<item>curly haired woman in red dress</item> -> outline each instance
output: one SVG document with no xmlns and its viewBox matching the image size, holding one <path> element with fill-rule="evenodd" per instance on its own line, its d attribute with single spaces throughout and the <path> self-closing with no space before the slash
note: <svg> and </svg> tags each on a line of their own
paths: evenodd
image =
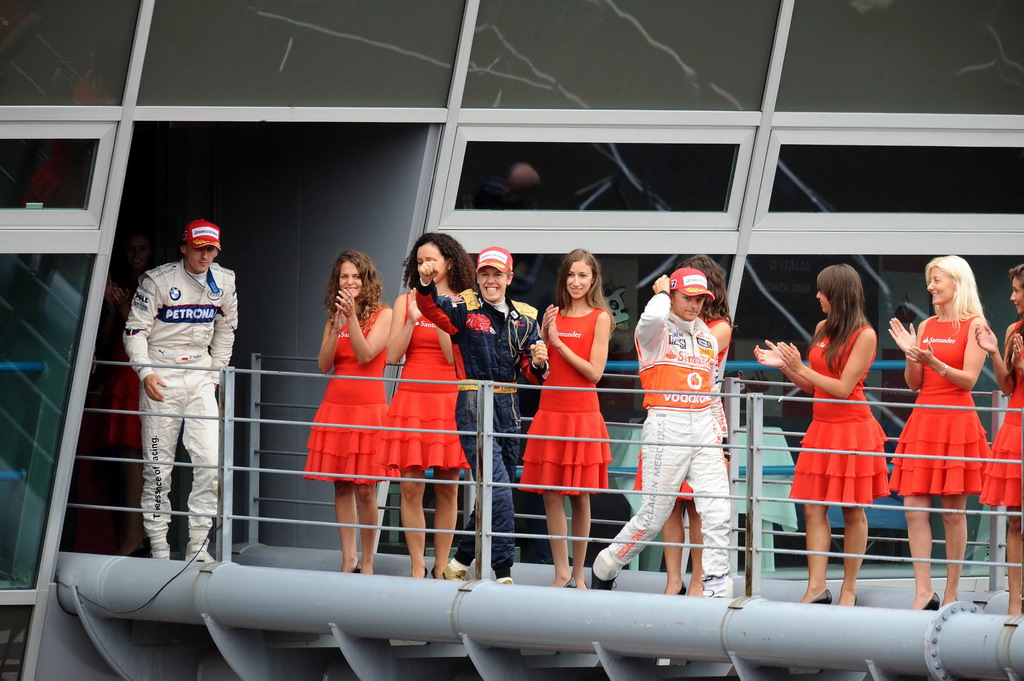
<svg viewBox="0 0 1024 681">
<path fill-rule="evenodd" d="M 974 276 L 968 263 L 956 255 L 934 258 L 925 268 L 927 287 L 936 315 L 922 322 L 916 333 L 912 324 L 908 330 L 896 319 L 890 320 L 890 333 L 906 357 L 905 380 L 912 390 L 921 390 L 915 404 L 975 407 L 971 392 L 977 381 L 987 354 L 976 341 L 977 330 L 986 326 Z M 965 511 L 967 495 L 980 493 L 982 488 L 982 464 L 970 459 L 991 457 L 986 435 L 976 411 L 914 408 L 900 436 L 889 487 L 904 497 L 911 556 L 920 559 L 931 558 L 932 538 L 928 509 L 933 495 L 939 495 L 942 509 Z M 961 513 L 942 513 L 947 560 L 964 560 L 967 540 L 967 518 Z M 938 609 L 940 600 L 932 589 L 930 563 L 916 561 L 913 565 L 916 593 L 912 608 Z M 962 565 L 946 564 L 946 584 L 942 604 L 957 601 Z M 907 456 L 914 454 L 941 457 L 934 459 L 920 459 Z"/>
<path fill-rule="evenodd" d="M 386 476 L 385 468 L 374 461 L 387 406 L 383 382 L 334 378 L 329 381 L 323 401 L 314 418 L 316 424 L 341 424 L 361 426 L 357 429 L 313 425 L 307 445 L 306 478 L 334 482 L 336 519 L 340 523 L 372 525 L 377 525 L 376 480 L 336 477 L 340 475 Z M 333 265 L 326 289 L 324 303 L 328 316 L 318 357 L 318 366 L 322 372 L 345 377 L 382 377 L 386 362 L 385 351 L 392 311 L 381 305 L 382 286 L 373 261 L 361 252 L 348 250 L 339 254 Z M 372 573 L 376 529 L 360 528 L 362 554 L 357 556 L 355 527 L 340 527 L 343 572 Z"/>
<path fill-rule="evenodd" d="M 1008 568 L 1008 615 L 1021 615 L 1021 493 L 1022 486 L 1021 411 L 1024 407 L 1024 322 L 1019 320 L 1007 327 L 1004 337 L 1003 352 L 1001 357 L 996 336 L 988 326 L 978 328 L 976 337 L 980 346 L 991 356 L 998 385 L 1005 395 L 1010 395 L 1009 409 L 992 446 L 992 457 L 1003 461 L 987 464 L 983 476 L 983 487 L 980 500 L 982 504 L 995 507 L 1006 507 L 1010 514 L 1006 535 L 1006 561 L 1017 566 Z M 1010 298 L 1019 319 L 1024 317 L 1024 265 L 1018 265 L 1009 271 L 1012 290 Z"/>
<path fill-rule="evenodd" d="M 594 387 L 601 378 L 606 364 L 612 319 L 603 294 L 600 267 L 595 257 L 585 249 L 576 249 L 563 258 L 557 277 L 556 304 L 545 310 L 541 336 L 549 348 L 550 375 L 545 386 Z M 583 442 L 560 440 L 530 439 L 527 444 L 521 480 L 523 484 L 568 487 L 607 488 L 607 465 L 612 460 L 608 442 Z M 608 435 L 596 391 L 545 391 L 541 394 L 539 406 L 528 434 L 607 439 Z M 556 536 L 568 536 L 568 525 L 563 500 L 568 496 L 572 512 L 573 537 L 588 537 L 590 532 L 590 493 L 576 491 L 527 489 L 528 493 L 543 493 L 549 533 Z M 573 563 L 570 570 L 567 541 L 563 539 L 550 539 L 555 573 L 552 586 L 586 589 L 584 565 L 588 541 L 573 541 Z"/>
<path fill-rule="evenodd" d="M 469 468 L 457 434 L 385 431 L 381 438 L 378 462 L 402 475 L 401 517 L 403 527 L 412 529 L 405 534 L 410 560 L 411 577 L 423 578 L 427 573 L 425 562 L 425 517 L 423 505 L 425 471 L 433 468 L 435 480 L 458 481 L 460 470 Z M 402 379 L 456 381 L 455 353 L 450 336 L 422 316 L 413 293 L 406 293 L 396 298 L 387 347 L 387 360 L 395 365 L 405 356 Z M 455 431 L 456 385 L 401 382 L 393 396 L 384 425 L 391 427 Z M 426 261 L 439 265 L 434 281 L 440 295 L 453 296 L 474 286 L 473 262 L 460 243 L 448 234 L 427 232 L 416 241 L 404 263 L 404 283 L 411 289 L 419 282 L 418 266 Z M 440 484 L 434 486 L 435 501 L 434 529 L 435 575 L 448 563 L 458 511 L 458 489 L 456 485 Z"/>
<path fill-rule="evenodd" d="M 784 374 L 800 388 L 818 399 L 849 401 L 843 404 L 814 402 L 812 421 L 802 442 L 804 449 L 843 450 L 851 453 L 802 451 L 799 456 L 790 493 L 792 499 L 823 502 L 863 504 L 888 495 L 887 468 L 884 453 L 885 433 L 867 406 L 862 385 L 876 354 L 877 335 L 864 314 L 865 295 L 861 278 L 850 265 L 840 264 L 824 268 L 817 277 L 817 299 L 827 317 L 816 326 L 808 354 L 809 366 L 803 365 L 798 348 L 789 343 L 768 344 L 769 351 L 754 348 L 760 363 L 780 367 Z M 807 551 L 827 553 L 831 542 L 831 528 L 826 504 L 804 504 Z M 862 555 L 866 552 L 868 525 L 864 508 L 843 506 L 844 553 Z M 826 585 L 828 556 L 808 555 L 808 586 L 800 602 L 830 604 L 833 596 Z M 863 558 L 845 558 L 843 582 L 839 598 L 839 605 L 855 605 L 856 581 Z"/>
</svg>

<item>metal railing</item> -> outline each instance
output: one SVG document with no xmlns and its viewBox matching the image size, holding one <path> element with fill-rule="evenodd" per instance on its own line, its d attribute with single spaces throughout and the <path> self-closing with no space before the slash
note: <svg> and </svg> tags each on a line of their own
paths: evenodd
<svg viewBox="0 0 1024 681">
<path fill-rule="evenodd" d="M 1003 554 L 1007 511 L 924 509 L 930 513 L 954 513 L 990 519 L 990 540 L 973 545 L 988 548 L 989 560 L 957 560 L 811 551 L 765 545 L 764 537 L 792 537 L 800 534 L 764 528 L 764 503 L 821 504 L 767 494 L 765 487 L 788 483 L 777 480 L 764 480 L 764 476 L 790 473 L 790 466 L 764 465 L 765 453 L 808 451 L 766 442 L 765 405 L 773 403 L 823 401 L 789 395 L 767 395 L 746 390 L 748 382 L 763 386 L 766 382 L 727 379 L 720 395 L 725 405 L 729 436 L 723 445 L 716 442 L 679 442 L 666 444 L 720 448 L 733 453 L 729 470 L 733 491 L 737 483 L 746 483 L 743 495 L 729 494 L 733 509 L 732 538 L 728 546 L 735 575 L 742 555 L 747 595 L 760 595 L 764 573 L 761 558 L 766 555 L 826 555 L 832 558 L 857 557 L 881 562 L 949 564 L 984 567 L 988 572 L 990 589 L 1003 589 L 1003 569 L 1011 564 L 991 558 Z M 242 523 L 245 542 L 258 542 L 260 524 L 290 524 L 323 527 L 373 528 L 384 531 L 445 532 L 456 535 L 469 534 L 461 530 L 416 529 L 384 524 L 382 511 L 377 526 L 271 516 L 263 512 L 261 477 L 268 475 L 296 476 L 305 474 L 302 469 L 265 467 L 261 462 L 263 428 L 310 428 L 312 420 L 266 418 L 263 408 L 313 410 L 316 405 L 264 402 L 263 379 L 269 376 L 325 380 L 321 373 L 263 369 L 263 357 L 255 356 L 252 369 L 222 368 L 220 372 L 221 467 L 221 507 L 214 521 L 219 527 L 218 558 L 230 562 L 235 522 Z M 525 442 L 540 436 L 496 433 L 493 424 L 494 382 L 482 381 L 477 382 L 478 418 L 476 431 L 420 431 L 425 432 L 477 436 L 477 468 L 473 480 L 424 480 L 429 484 L 455 484 L 469 491 L 463 507 L 476 509 L 476 557 L 479 577 L 488 577 L 493 539 L 498 536 L 519 539 L 558 539 L 610 543 L 615 540 L 602 538 L 517 532 L 497 533 L 491 529 L 491 493 L 498 486 L 630 495 L 643 494 L 637 490 L 546 487 L 494 482 L 491 461 L 495 440 L 513 437 Z M 235 416 L 237 377 L 242 376 L 249 380 L 248 416 Z M 891 505 L 825 503 L 829 506 L 862 508 L 884 512 L 904 512 L 904 507 Z M 637 544 L 649 546 L 677 546 L 685 549 L 711 548 L 703 543 L 638 540 Z M 588 440 L 640 449 L 647 443 L 633 438 L 592 438 Z M 977 411 L 992 414 L 996 422 L 1007 412 L 1000 395 L 993 395 L 993 407 L 978 407 Z M 236 475 L 244 475 L 247 488 L 243 507 L 235 510 Z M 69 504 L 73 508 L 93 508 L 140 513 L 138 508 L 105 505 Z M 94 412 L 204 418 L 186 414 L 172 415 L 104 409 L 86 409 Z M 235 447 L 235 426 L 243 426 L 248 435 L 248 447 Z M 874 407 L 907 409 L 916 406 L 905 402 L 871 401 Z M 596 392 L 641 395 L 644 390 L 627 388 L 596 388 Z M 522 390 L 589 391 L 593 389 L 517 386 Z M 105 457 L 80 457 L 145 465 L 142 460 Z M 345 475 L 336 476 L 390 482 L 394 477 Z M 349 380 L 366 380 L 397 384 L 401 379 L 340 377 Z M 896 458 L 892 453 L 873 454 L 833 450 L 837 453 Z M 366 426 L 331 423 L 329 427 L 358 429 Z M 274 500 L 324 505 L 320 502 L 278 498 Z M 194 468 L 200 465 L 174 461 L 173 466 Z M 169 515 L 188 516 L 188 511 L 160 511 Z M 881 537 L 888 542 L 907 543 L 905 538 Z M 620 473 L 635 474 L 635 467 L 624 466 Z M 404 432 L 410 429 L 382 427 L 378 430 Z M 915 458 L 936 458 L 915 454 L 902 455 Z M 800 436 L 800 432 L 784 431 L 787 436 Z M 655 494 L 677 496 L 674 490 Z M 275 452 L 300 455 L 305 452 Z M 541 436 L 547 440 L 564 438 Z"/>
</svg>

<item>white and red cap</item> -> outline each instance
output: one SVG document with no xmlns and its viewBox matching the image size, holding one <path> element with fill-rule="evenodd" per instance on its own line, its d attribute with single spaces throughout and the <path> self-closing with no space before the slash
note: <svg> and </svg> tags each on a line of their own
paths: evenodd
<svg viewBox="0 0 1024 681">
<path fill-rule="evenodd" d="M 697 296 L 704 295 L 714 300 L 714 296 L 708 288 L 706 276 L 700 271 L 694 268 L 680 268 L 673 272 L 670 278 L 670 290 L 681 290 L 685 296 Z"/>
<path fill-rule="evenodd" d="M 213 245 L 219 250 L 221 250 L 220 235 L 220 228 L 210 221 L 203 219 L 198 219 L 188 224 L 183 233 L 182 241 L 189 244 L 195 248 L 201 248 L 209 245 Z"/>
<path fill-rule="evenodd" d="M 497 247 L 490 247 L 481 251 L 477 260 L 477 270 L 487 266 L 494 267 L 503 272 L 512 270 L 513 261 L 509 251 L 503 248 Z"/>
</svg>

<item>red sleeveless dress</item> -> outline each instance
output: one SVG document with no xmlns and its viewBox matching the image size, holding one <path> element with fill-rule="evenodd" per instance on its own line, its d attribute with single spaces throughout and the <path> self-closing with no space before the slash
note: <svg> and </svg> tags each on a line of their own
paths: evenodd
<svg viewBox="0 0 1024 681">
<path fill-rule="evenodd" d="M 612 459 L 608 443 L 529 439 L 526 445 L 521 482 L 525 484 L 599 488 L 608 488 L 607 466 Z M 545 391 L 541 393 L 538 410 L 527 434 L 566 437 L 609 438 L 596 392 Z M 596 309 L 584 317 L 566 317 L 559 313 L 557 319 L 558 334 L 564 343 L 579 357 L 589 360 L 593 345 L 595 329 L 601 310 Z M 593 388 L 595 384 L 591 383 L 572 367 L 556 349 L 549 353 L 550 374 L 545 386 Z M 581 493 L 559 490 L 559 494 L 575 496 Z M 538 488 L 523 491 L 542 493 Z"/>
<path fill-rule="evenodd" d="M 107 394 L 106 408 L 111 409 L 139 412 L 140 381 L 134 368 L 130 366 L 111 366 L 106 390 Z M 136 414 L 108 414 L 102 440 L 103 445 L 142 449 L 141 426 L 140 416 Z M 131 361 L 119 342 L 114 348 L 111 361 L 126 362 Z"/>
<path fill-rule="evenodd" d="M 975 411 L 946 411 L 914 408 L 900 436 L 896 452 L 945 457 L 990 458 L 990 452 L 984 427 Z M 895 457 L 889 488 L 904 496 L 978 494 L 981 490 L 981 463 L 970 461 L 952 461 Z M 953 322 L 941 322 L 933 317 L 928 319 L 917 345 L 924 347 L 930 340 L 935 357 L 953 369 L 962 369 L 967 345 L 972 318 L 960 322 L 957 329 Z M 923 384 L 915 404 L 975 407 L 970 391 L 959 388 L 926 365 L 923 369 Z"/>
<path fill-rule="evenodd" d="M 454 434 L 423 433 L 383 431 L 376 462 L 392 470 L 426 470 L 433 467 L 445 469 L 469 468 L 458 437 Z M 388 427 L 456 431 L 455 408 L 458 389 L 456 385 L 406 383 L 402 381 L 394 394 L 383 425 Z M 449 364 L 441 349 L 437 326 L 423 317 L 415 325 L 407 348 L 401 378 L 406 379 L 456 381 L 455 365 Z M 453 346 L 453 352 L 459 352 L 457 346 Z"/>
<path fill-rule="evenodd" d="M 721 370 L 731 344 L 731 332 L 729 340 L 724 346 L 720 348 L 716 357 L 719 369 L 718 378 L 722 380 Z M 642 491 L 642 452 L 638 455 L 637 472 L 634 484 L 634 491 Z M 693 491 L 691 486 L 683 479 L 680 488 L 680 498 L 691 499 Z M 706 323 L 710 330 L 721 324 L 728 324 L 727 320 L 723 319 L 716 319 Z M 712 411 L 715 411 L 714 401 L 721 405 L 722 397 L 713 398 Z M 719 391 L 721 386 L 717 386 L 714 390 Z"/>
<path fill-rule="evenodd" d="M 789 498 L 796 499 L 849 503 L 869 503 L 875 499 L 889 495 L 887 480 L 888 472 L 885 456 L 869 456 L 803 451 L 799 454 Z M 847 399 L 852 404 L 814 403 L 811 423 L 802 441 L 802 446 L 807 449 L 828 449 L 884 453 L 885 434 L 866 403 L 863 386 L 866 370 Z M 849 360 L 857 336 L 868 327 L 864 326 L 851 336 L 836 372 L 829 371 L 825 357 L 825 351 L 829 343 L 827 338 L 811 347 L 808 356 L 810 367 L 820 374 L 838 379 Z M 836 399 L 831 394 L 816 388 L 813 395 L 816 399 Z"/>
<path fill-rule="evenodd" d="M 1021 434 L 1021 410 L 1024 406 L 1024 377 L 1018 375 L 1014 390 L 1007 406 L 1014 411 L 1007 412 L 992 446 L 992 457 L 1006 461 L 986 464 L 983 476 L 983 487 L 980 499 L 982 504 L 998 507 L 1021 507 L 1022 465 Z M 1013 332 L 1018 332 L 1024 322 L 1018 322 Z"/>
<path fill-rule="evenodd" d="M 359 484 L 374 484 L 375 480 L 334 478 L 323 474 L 386 475 L 385 468 L 374 461 L 380 438 L 378 427 L 382 425 L 387 409 L 384 385 L 383 381 L 348 380 L 341 378 L 329 380 L 323 400 L 314 418 L 316 424 L 340 424 L 366 426 L 365 429 L 332 428 L 316 425 L 312 426 L 307 445 L 309 451 L 305 468 L 307 479 L 349 482 Z M 338 338 L 335 354 L 333 376 L 382 377 L 386 364 L 386 352 L 384 348 L 371 362 L 361 365 L 356 360 L 346 324 Z M 381 308 L 370 317 L 364 332 L 369 332 L 385 308 Z"/>
</svg>

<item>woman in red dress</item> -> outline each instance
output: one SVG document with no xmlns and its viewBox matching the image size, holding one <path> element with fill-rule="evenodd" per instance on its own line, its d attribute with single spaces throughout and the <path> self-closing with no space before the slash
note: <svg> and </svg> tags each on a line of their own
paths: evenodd
<svg viewBox="0 0 1024 681">
<path fill-rule="evenodd" d="M 920 392 L 915 404 L 975 407 L 971 393 L 984 363 L 986 353 L 976 341 L 977 330 L 985 326 L 978 290 L 970 266 L 958 255 L 934 258 L 925 268 L 927 286 L 936 315 L 924 321 L 916 332 L 912 324 L 908 330 L 895 318 L 890 321 L 890 333 L 906 357 L 905 380 L 911 389 Z M 981 493 L 981 464 L 969 459 L 988 458 L 990 453 L 985 431 L 975 411 L 950 411 L 914 408 L 900 436 L 889 487 L 903 496 L 906 513 L 911 556 L 924 560 L 931 557 L 932 537 L 928 510 L 932 495 L 940 495 L 942 509 L 965 511 L 967 495 Z M 967 532 L 966 517 L 959 513 L 942 513 L 947 560 L 963 560 L 966 548 Z M 916 561 L 913 565 L 916 590 L 913 609 L 938 609 L 940 601 L 931 584 L 931 564 Z M 962 565 L 947 564 L 943 605 L 957 601 Z M 913 454 L 964 459 L 959 460 L 911 458 Z"/>
<path fill-rule="evenodd" d="M 542 323 L 541 336 L 549 348 L 550 374 L 545 386 L 593 388 L 601 378 L 606 364 L 612 320 L 603 292 L 600 267 L 595 257 L 585 249 L 576 249 L 563 258 L 557 275 L 556 305 L 548 306 Z M 523 484 L 607 489 L 607 465 L 612 460 L 608 442 L 581 442 L 561 440 L 530 439 L 527 443 L 521 480 Z M 528 434 L 607 439 L 608 435 L 596 391 L 545 391 L 541 395 L 538 409 Z M 527 489 L 534 493 L 543 493 L 549 535 L 569 536 L 564 504 L 565 497 L 569 498 L 572 514 L 573 537 L 588 537 L 590 532 L 590 493 L 576 491 Z M 567 540 L 550 539 L 555 574 L 552 586 L 586 589 L 584 566 L 588 541 L 573 540 L 573 563 L 570 569 Z"/>
<path fill-rule="evenodd" d="M 686 260 L 679 266 L 695 268 L 706 275 L 709 288 L 715 297 L 714 301 L 706 300 L 701 312 L 701 319 L 707 324 L 718 343 L 718 381 L 722 381 L 725 361 L 731 342 L 732 328 L 725 274 L 722 268 L 708 255 L 696 255 Z M 703 544 L 701 520 L 692 497 L 692 488 L 684 480 L 679 491 L 684 495 L 680 497 L 662 528 L 662 535 L 665 542 L 678 544 L 685 542 L 684 516 L 688 521 L 691 544 Z M 683 580 L 682 547 L 667 545 L 663 548 L 666 571 L 665 594 L 686 594 L 686 589 Z M 702 548 L 694 548 L 689 551 L 692 569 L 691 584 L 702 585 Z M 722 399 L 716 396 L 712 404 L 716 419 L 720 441 L 724 440 L 727 433 Z M 639 465 L 635 489 L 642 490 L 642 479 Z M 702 597 L 702 588 L 690 589 L 690 596 Z"/>
<path fill-rule="evenodd" d="M 324 398 L 313 420 L 318 424 L 341 424 L 361 426 L 357 429 L 313 425 L 307 444 L 306 478 L 334 482 L 337 523 L 356 524 L 372 526 L 377 525 L 376 480 L 338 477 L 342 475 L 386 476 L 386 470 L 374 461 L 387 406 L 383 381 L 336 379 L 329 380 Z M 334 376 L 382 378 L 386 363 L 385 350 L 392 313 L 390 308 L 381 305 L 382 286 L 374 262 L 360 251 L 342 251 L 334 262 L 327 285 L 324 303 L 328 316 L 318 357 L 318 368 L 325 373 L 333 370 Z M 355 527 L 340 527 L 343 572 L 372 573 L 376 529 L 360 528 L 362 554 L 357 556 Z"/>
<path fill-rule="evenodd" d="M 755 355 L 762 364 L 779 367 L 798 387 L 819 399 L 849 401 L 844 404 L 814 402 L 811 423 L 803 440 L 789 497 L 798 500 L 864 505 L 889 494 L 884 450 L 885 434 L 867 405 L 863 390 L 863 382 L 875 357 L 878 340 L 864 313 L 865 296 L 861 278 L 850 265 L 840 264 L 824 268 L 817 277 L 817 299 L 827 317 L 816 326 L 808 355 L 809 366 L 803 365 L 798 348 L 789 343 L 768 344 L 768 351 L 755 347 Z M 807 551 L 827 552 L 831 543 L 831 529 L 827 504 L 804 504 Z M 864 508 L 843 506 L 844 553 L 862 555 L 866 552 L 868 524 Z M 800 602 L 830 604 L 833 596 L 826 585 L 828 556 L 808 555 L 808 585 Z M 844 558 L 844 577 L 838 601 L 840 605 L 855 605 L 856 581 L 863 558 Z M 843 450 L 850 453 L 807 451 L 816 449 Z"/>
<path fill-rule="evenodd" d="M 425 578 L 425 518 L 423 505 L 425 471 L 433 468 L 435 480 L 457 481 L 461 469 L 469 469 L 457 434 L 444 434 L 384 431 L 381 437 L 378 463 L 402 475 L 401 517 L 410 556 L 412 577 Z M 387 347 L 387 360 L 394 365 L 405 357 L 402 379 L 457 381 L 452 339 L 424 317 L 417 307 L 414 293 L 407 293 L 396 298 Z M 457 431 L 455 421 L 456 385 L 401 382 L 393 396 L 384 425 L 399 428 Z M 427 232 L 417 240 L 404 263 L 404 282 L 410 289 L 419 282 L 418 266 L 426 261 L 440 266 L 434 281 L 440 294 L 450 296 L 474 286 L 473 262 L 459 242 L 448 234 Z M 434 577 L 447 564 L 457 518 L 458 504 L 458 487 L 451 484 L 434 485 L 436 503 L 434 515 Z"/>
<path fill-rule="evenodd" d="M 117 458 L 137 458 L 140 463 L 122 463 L 124 506 L 139 508 L 142 490 L 142 457 L 141 424 L 139 415 L 139 378 L 133 366 L 107 366 L 103 403 L 106 409 L 136 412 L 129 414 L 108 414 L 102 434 L 102 444 L 111 448 Z M 129 362 L 122 341 L 125 325 L 140 276 L 153 266 L 153 246 L 149 237 L 142 234 L 132 234 L 124 241 L 124 260 L 112 266 L 106 285 L 100 335 L 105 346 L 99 349 L 103 358 L 119 362 Z M 143 529 L 141 512 L 126 512 L 116 555 L 146 554 L 146 536 Z"/>
<path fill-rule="evenodd" d="M 1005 507 L 1014 515 L 1009 515 L 1006 536 L 1006 561 L 1017 566 L 1008 568 L 1008 615 L 1021 615 L 1021 491 L 1022 487 L 1021 412 L 1024 407 L 1024 335 L 1024 322 L 1018 321 L 1008 326 L 1004 335 L 1003 352 L 1001 357 L 997 337 L 988 326 L 977 330 L 977 342 L 991 357 L 999 387 L 1010 399 L 1004 421 L 992 445 L 992 457 L 1006 462 L 987 463 L 982 479 L 981 503 L 995 507 Z M 1009 271 L 1012 290 L 1010 299 L 1019 318 L 1024 317 L 1024 265 L 1018 265 Z"/>
</svg>

